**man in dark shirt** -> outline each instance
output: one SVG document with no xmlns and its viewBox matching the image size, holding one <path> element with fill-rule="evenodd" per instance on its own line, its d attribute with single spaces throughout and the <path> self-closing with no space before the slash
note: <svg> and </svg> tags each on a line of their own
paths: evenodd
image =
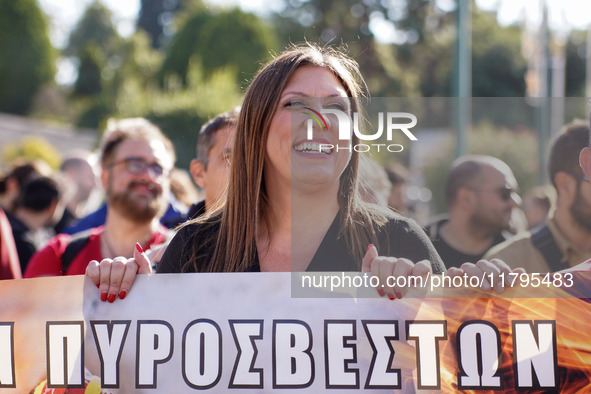
<svg viewBox="0 0 591 394">
<path fill-rule="evenodd" d="M 521 201 L 517 193 L 517 183 L 511 169 L 502 161 L 491 156 L 471 155 L 458 158 L 453 164 L 446 183 L 446 200 L 449 212 L 447 216 L 434 221 L 425 229 L 446 267 L 459 267 L 466 262 L 476 263 L 493 246 L 505 240 L 503 232 L 509 229 L 512 211 Z"/>
</svg>

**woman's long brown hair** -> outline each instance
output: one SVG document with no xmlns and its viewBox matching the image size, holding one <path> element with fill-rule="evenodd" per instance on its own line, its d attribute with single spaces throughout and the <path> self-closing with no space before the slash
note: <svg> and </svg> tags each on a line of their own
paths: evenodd
<svg viewBox="0 0 591 394">
<path fill-rule="evenodd" d="M 268 195 L 263 176 L 267 141 L 270 124 L 285 86 L 291 75 L 301 66 L 308 65 L 323 67 L 333 72 L 340 81 L 351 99 L 351 110 L 355 112 L 359 107 L 358 99 L 362 94 L 361 79 L 356 62 L 333 48 L 321 48 L 311 44 L 304 44 L 282 53 L 259 71 L 246 92 L 238 120 L 234 142 L 230 179 L 225 204 L 197 221 L 210 224 L 201 226 L 202 230 L 194 233 L 190 241 L 192 245 L 189 259 L 183 269 L 200 272 L 242 272 L 250 269 L 257 252 L 256 239 L 259 221 L 265 220 L 269 232 L 273 231 L 272 224 L 273 215 L 268 202 Z M 341 176 L 338 199 L 342 226 L 340 230 L 345 239 L 350 255 L 360 263 L 368 244 L 376 241 L 374 225 L 383 225 L 387 219 L 387 213 L 370 207 L 361 201 L 358 190 L 357 173 L 359 154 L 353 151 L 352 157 Z M 220 226 L 216 238 L 212 236 L 212 223 Z M 353 145 L 359 140 L 354 135 Z"/>
</svg>

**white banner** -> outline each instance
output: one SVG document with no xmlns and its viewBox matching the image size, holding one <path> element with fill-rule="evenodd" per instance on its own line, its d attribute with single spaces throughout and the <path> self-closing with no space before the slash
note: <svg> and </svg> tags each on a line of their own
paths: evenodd
<svg viewBox="0 0 591 394">
<path fill-rule="evenodd" d="M 351 295 L 338 298 L 293 298 L 291 273 L 241 273 L 237 274 L 169 274 L 138 277 L 126 299 L 111 303 L 99 301 L 97 288 L 82 277 L 69 277 L 6 281 L 0 282 L 0 385 L 2 392 L 44 393 L 47 387 L 61 394 L 68 388 L 85 388 L 87 393 L 128 393 L 132 392 L 187 393 L 202 389 L 214 392 L 292 392 L 295 388 L 315 393 L 329 390 L 413 392 L 417 389 L 449 391 L 459 389 L 569 389 L 573 392 L 587 388 L 590 376 L 589 341 L 581 332 L 588 332 L 591 324 L 578 318 L 589 314 L 589 303 L 575 298 L 553 299 L 499 299 L 489 298 L 389 300 L 385 298 L 358 298 Z"/>
</svg>

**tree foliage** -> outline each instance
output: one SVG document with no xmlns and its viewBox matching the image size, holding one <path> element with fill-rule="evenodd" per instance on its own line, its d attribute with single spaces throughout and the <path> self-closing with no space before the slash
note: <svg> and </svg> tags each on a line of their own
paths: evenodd
<svg viewBox="0 0 591 394">
<path fill-rule="evenodd" d="M 113 23 L 113 16 L 111 11 L 99 0 L 95 0 L 85 11 L 80 20 L 70 34 L 68 44 L 63 53 L 68 56 L 78 56 L 80 52 L 90 45 L 95 45 L 101 48 L 106 55 L 113 51 L 116 46 L 119 39 L 119 35 Z"/>
<path fill-rule="evenodd" d="M 79 96 L 90 96 L 98 94 L 103 90 L 102 83 L 101 69 L 103 63 L 100 58 L 102 53 L 100 49 L 94 44 L 87 44 L 78 54 L 79 63 L 78 72 L 78 76 L 75 82 L 73 93 Z"/>
<path fill-rule="evenodd" d="M 104 76 L 105 69 L 109 68 L 117 58 L 122 39 L 119 35 L 112 21 L 112 12 L 98 0 L 90 4 L 77 24 L 70 34 L 68 44 L 64 51 L 65 55 L 77 58 L 78 62 L 78 73 L 73 92 L 76 96 L 94 96 L 100 94 L 105 87 L 106 82 Z"/>
<path fill-rule="evenodd" d="M 79 59 L 80 75 L 75 85 L 70 107 L 78 116 L 78 125 L 100 128 L 109 116 L 146 116 L 158 123 L 177 139 L 179 149 L 188 148 L 186 155 L 193 154 L 193 141 L 181 143 L 181 133 L 192 133 L 205 119 L 238 103 L 240 95 L 239 86 L 246 86 L 255 71 L 275 53 L 293 43 L 300 43 L 307 40 L 324 45 L 345 46 L 349 55 L 358 61 L 371 96 L 426 97 L 454 95 L 457 12 L 452 8 L 440 8 L 445 2 L 426 0 L 280 0 L 284 8 L 266 19 L 235 9 L 207 7 L 202 0 L 142 0 L 136 34 L 130 38 L 120 38 L 112 22 L 112 15 L 99 0 L 94 0 L 72 33 L 65 54 Z M 500 27 L 494 14 L 472 6 L 472 92 L 474 96 L 523 96 L 525 92 L 524 74 L 526 63 L 521 52 L 521 30 L 516 26 Z M 584 45 L 580 38 L 567 43 L 567 95 L 581 88 L 581 49 Z M 488 119 L 508 127 L 521 123 L 520 115 L 513 110 L 494 110 L 485 107 L 485 118 L 473 117 L 475 122 Z M 17 0 L 11 3 L 30 3 L 34 0 Z"/>
<path fill-rule="evenodd" d="M 379 45 L 375 38 L 376 31 L 370 29 L 373 18 L 385 19 L 389 9 L 389 2 L 353 0 L 314 0 L 308 1 L 294 0 L 284 2 L 285 9 L 273 16 L 275 27 L 281 37 L 281 43 L 310 41 L 328 45 L 338 46 L 345 45 L 349 55 L 359 61 L 361 71 L 372 95 L 379 96 L 391 95 L 408 96 L 417 95 L 416 85 L 414 77 L 407 79 L 395 61 L 395 51 L 393 46 L 386 47 Z"/>
<path fill-rule="evenodd" d="M 88 61 L 89 67 L 93 65 L 97 66 L 92 74 L 89 69 L 80 74 L 75 86 L 75 91 L 77 91 L 83 75 L 87 76 L 87 84 L 82 86 L 88 89 L 98 89 L 85 100 L 80 101 L 83 109 L 76 123 L 80 127 L 98 128 L 110 117 L 118 113 L 116 103 L 122 95 L 122 90 L 131 84 L 142 86 L 145 90 L 149 90 L 151 86 L 157 86 L 155 75 L 161 64 L 161 56 L 150 47 L 148 36 L 141 31 L 129 38 L 119 40 L 109 62 L 92 57 L 102 53 L 101 49 L 90 50 L 87 56 L 91 57 Z M 85 56 L 80 56 L 81 67 L 84 63 Z M 140 96 L 145 93 L 137 92 Z"/>
<path fill-rule="evenodd" d="M 252 14 L 244 12 L 237 8 L 227 10 L 213 10 L 201 9 L 186 20 L 184 25 L 173 38 L 160 74 L 161 80 L 164 81 L 171 76 L 177 75 L 185 86 L 187 82 L 187 71 L 192 61 L 198 61 L 202 66 L 203 71 L 207 75 L 222 67 L 233 68 L 236 72 L 238 82 L 249 80 L 263 62 L 270 57 L 270 52 L 277 49 L 273 31 L 259 18 Z"/>
<path fill-rule="evenodd" d="M 176 84 L 171 84 L 177 87 L 161 90 L 155 85 L 148 86 L 142 85 L 139 81 L 131 79 L 125 80 L 116 103 L 115 112 L 120 117 L 144 116 L 159 126 L 163 131 L 174 143 L 178 159 L 177 166 L 184 168 L 188 168 L 190 161 L 195 155 L 195 149 L 198 132 L 201 126 L 210 118 L 239 104 L 241 100 L 241 95 L 235 83 L 235 75 L 232 69 L 219 69 L 210 75 L 205 75 L 200 64 L 196 62 L 189 67 L 186 87 Z"/>
<path fill-rule="evenodd" d="M 35 0 L 13 0 L 0 2 L 0 111 L 21 114 L 26 113 L 30 107 L 35 93 L 45 84 L 53 80 L 54 72 L 54 51 L 48 36 L 46 19 Z"/>
<path fill-rule="evenodd" d="M 173 22 L 174 16 L 178 11 L 184 9 L 188 0 L 141 0 L 140 10 L 137 22 L 137 27 L 147 33 L 150 38 L 151 47 L 155 49 L 161 47 L 167 43 L 167 37 L 171 34 L 170 29 Z"/>
<path fill-rule="evenodd" d="M 25 138 L 19 143 L 10 143 L 3 147 L 2 157 L 4 162 L 9 163 L 19 158 L 25 158 L 32 161 L 39 159 L 44 160 L 52 169 L 58 169 L 62 159 L 61 153 L 49 142 L 45 138 L 36 136 L 30 136 Z"/>
<path fill-rule="evenodd" d="M 120 94 L 120 90 L 125 81 L 130 79 L 148 87 L 155 81 L 155 74 L 161 65 L 161 55 L 151 48 L 147 34 L 143 32 L 139 32 L 128 38 L 121 37 L 113 25 L 111 11 L 97 0 L 89 6 L 70 36 L 70 40 L 65 53 L 77 58 L 78 62 L 78 76 L 73 88 L 74 95 L 79 114 L 76 125 L 86 127 L 97 128 L 109 117 L 116 113 L 116 102 Z"/>
<path fill-rule="evenodd" d="M 569 35 L 565 50 L 566 51 L 565 88 L 565 97 L 584 97 L 586 93 L 585 91 L 586 69 L 586 58 L 587 54 L 586 43 L 586 31 L 572 31 Z"/>
<path fill-rule="evenodd" d="M 472 25 L 472 96 L 477 97 L 524 97 L 526 88 L 525 75 L 527 64 L 521 52 L 521 29 L 516 26 L 501 27 L 496 20 L 496 13 L 486 12 L 474 7 Z"/>
<path fill-rule="evenodd" d="M 438 7 L 437 2 L 425 0 L 380 1 L 374 0 L 285 0 L 285 10 L 274 16 L 274 23 L 284 43 L 299 37 L 332 45 L 343 43 L 349 45 L 349 54 L 360 62 L 360 68 L 373 96 L 453 96 L 453 78 L 457 37 L 456 26 L 457 13 L 453 10 L 444 10 Z M 496 14 L 483 11 L 472 6 L 473 96 L 523 96 L 525 89 L 524 76 L 526 65 L 521 52 L 521 33 L 518 27 L 500 27 L 496 20 Z M 390 43 L 375 43 L 386 40 Z"/>
</svg>

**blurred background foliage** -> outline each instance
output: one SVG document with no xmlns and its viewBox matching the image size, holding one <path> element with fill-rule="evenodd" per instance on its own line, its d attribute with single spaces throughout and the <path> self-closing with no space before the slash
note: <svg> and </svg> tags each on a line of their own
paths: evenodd
<svg viewBox="0 0 591 394">
<path fill-rule="evenodd" d="M 31 106 L 34 96 L 43 85 L 52 83 L 55 72 L 54 60 L 55 52 L 51 44 L 47 33 L 48 23 L 45 16 L 39 8 L 35 0 L 4 1 L 0 2 L 0 111 L 17 114 L 26 114 Z"/>
<path fill-rule="evenodd" d="M 245 88 L 259 67 L 291 43 L 310 41 L 328 45 L 345 45 L 350 55 L 358 61 L 369 91 L 373 97 L 453 97 L 456 44 L 456 7 L 440 8 L 434 0 L 280 0 L 264 14 L 252 14 L 237 8 L 221 8 L 199 0 L 141 0 L 135 34 L 122 38 L 114 24 L 112 12 L 99 0 L 90 3 L 63 48 L 53 48 L 48 35 L 48 23 L 36 0 L 1 0 L 0 5 L 0 111 L 101 130 L 109 117 L 146 117 L 161 127 L 176 144 L 180 167 L 187 167 L 193 155 L 197 131 L 207 119 L 240 103 Z M 525 26 L 500 26 L 495 13 L 472 5 L 472 95 L 476 97 L 525 97 L 527 88 L 528 54 L 524 55 Z M 539 156 L 535 131 L 523 132 L 521 114 L 508 112 L 490 115 L 504 125 L 501 131 L 485 119 L 476 119 L 468 151 L 496 155 L 511 165 L 524 189 L 537 180 L 529 171 L 540 171 L 531 161 Z M 584 95 L 586 31 L 570 31 L 565 40 L 566 97 Z M 446 160 L 425 167 L 427 183 L 436 193 L 448 167 L 444 163 L 453 159 L 453 140 Z M 58 85 L 54 82 L 56 58 L 66 59 L 75 65 L 77 76 L 71 85 Z M 409 156 L 406 152 L 397 159 L 408 166 Z"/>
<path fill-rule="evenodd" d="M 33 161 L 37 160 L 41 160 L 48 164 L 52 169 L 57 170 L 61 164 L 62 156 L 58 150 L 46 140 L 41 137 L 27 137 L 20 143 L 10 143 L 3 147 L 3 154 L 6 161 L 10 162 L 16 159 L 24 157 Z"/>
</svg>

